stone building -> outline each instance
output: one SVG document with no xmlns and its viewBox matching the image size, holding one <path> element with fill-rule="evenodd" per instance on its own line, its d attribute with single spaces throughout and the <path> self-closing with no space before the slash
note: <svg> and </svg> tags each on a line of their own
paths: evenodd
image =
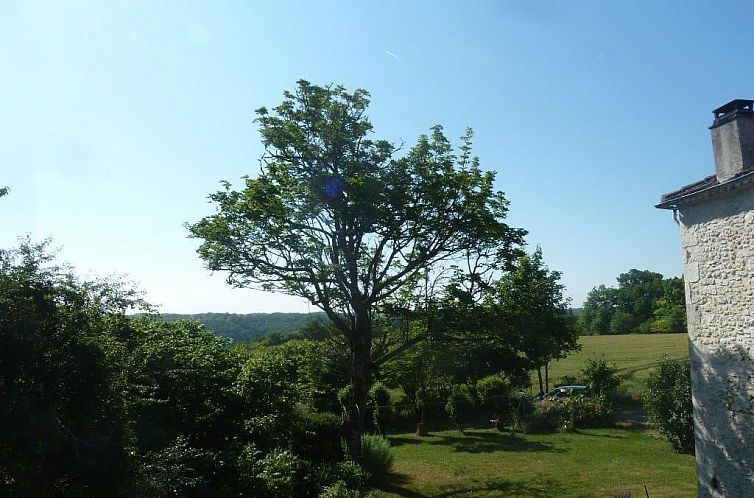
<svg viewBox="0 0 754 498">
<path fill-rule="evenodd" d="M 734 100 L 715 110 L 711 129 L 716 174 L 663 196 L 657 207 L 672 210 L 681 232 L 693 392 L 697 471 L 700 497 L 754 497 L 754 339 L 754 100 Z"/>
</svg>

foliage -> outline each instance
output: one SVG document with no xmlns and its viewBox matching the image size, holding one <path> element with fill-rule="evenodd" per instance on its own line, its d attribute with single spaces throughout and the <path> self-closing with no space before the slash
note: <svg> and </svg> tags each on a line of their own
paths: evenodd
<svg viewBox="0 0 754 498">
<path fill-rule="evenodd" d="M 473 407 L 473 401 L 465 389 L 459 387 L 455 387 L 448 398 L 445 406 L 445 410 L 459 431 L 463 432 L 469 413 Z"/>
<path fill-rule="evenodd" d="M 589 399 L 583 396 L 579 396 L 559 399 L 552 402 L 562 405 L 561 421 L 562 427 L 565 431 L 572 431 L 579 428 L 594 428 L 609 427 L 613 425 L 613 406 L 606 396 L 599 395 L 593 399 Z"/>
<path fill-rule="evenodd" d="M 677 277 L 665 278 L 659 273 L 633 269 L 617 277 L 618 288 L 601 286 L 593 288 L 587 296 L 579 321 L 586 334 L 620 334 L 634 332 L 644 333 L 649 332 L 659 333 L 682 332 L 686 331 L 685 314 L 685 298 L 682 279 Z"/>
<path fill-rule="evenodd" d="M 541 249 L 537 248 L 532 255 L 522 256 L 518 261 L 514 270 L 498 281 L 486 298 L 490 307 L 502 318 L 508 327 L 512 328 L 517 339 L 515 349 L 523 353 L 533 368 L 539 370 L 553 360 L 565 357 L 570 353 L 579 349 L 576 322 L 570 311 L 568 299 L 563 296 L 564 286 L 559 283 L 561 274 L 548 268 L 543 261 Z M 548 387 L 544 385 L 540 374 L 540 391 L 544 392 Z"/>
<path fill-rule="evenodd" d="M 33 244 L 26 239 L 18 249 L 0 252 L 0 400 L 0 472 L 7 496 L 99 496 L 124 483 L 128 469 L 126 417 L 126 404 L 117 337 L 123 327 L 122 311 L 131 305 L 139 305 L 135 294 L 113 283 L 80 281 L 67 269 L 55 265 L 47 243 Z"/>
<path fill-rule="evenodd" d="M 272 498 L 286 498 L 293 496 L 294 482 L 294 471 L 300 460 L 287 450 L 275 449 L 260 459 L 260 453 L 252 446 L 247 446 L 239 459 L 239 465 L 242 483 L 245 490 L 253 496 L 262 496 Z"/>
<path fill-rule="evenodd" d="M 610 366 L 604 356 L 594 356 L 588 359 L 585 364 L 580 373 L 580 378 L 583 379 L 588 389 L 591 393 L 608 395 L 614 392 L 616 388 L 620 385 L 621 381 L 617 374 L 618 370 L 614 365 Z"/>
<path fill-rule="evenodd" d="M 321 465 L 314 470 L 314 478 L 318 483 L 321 488 L 327 488 L 336 484 L 340 483 L 339 488 L 344 488 L 356 493 L 365 491 L 369 480 L 370 476 L 361 466 L 352 461 L 342 461 L 344 462 L 330 463 Z"/>
<path fill-rule="evenodd" d="M 369 391 L 369 397 L 372 401 L 373 405 L 372 418 L 374 426 L 380 433 L 385 438 L 388 432 L 388 427 L 391 422 L 393 412 L 393 408 L 390 404 L 390 392 L 385 385 L 378 381 L 372 385 Z"/>
<path fill-rule="evenodd" d="M 0 197 L 2 197 L 8 194 L 10 190 L 7 186 L 3 186 L 5 187 L 0 187 Z"/>
<path fill-rule="evenodd" d="M 369 434 L 364 434 L 362 437 L 363 459 L 361 463 L 364 470 L 370 475 L 375 477 L 387 475 L 392 471 L 395 459 L 395 452 L 388 440 L 379 435 Z"/>
<path fill-rule="evenodd" d="M 512 387 L 509 380 L 504 379 L 497 375 L 493 375 L 482 378 L 476 382 L 476 390 L 483 405 L 498 411 L 499 412 L 508 405 Z"/>
<path fill-rule="evenodd" d="M 332 413 L 319 413 L 315 412 L 305 414 L 296 422 L 294 435 L 292 443 L 292 447 L 296 455 L 314 464 L 321 464 L 327 462 L 335 462 L 343 460 L 344 455 L 341 443 L 341 428 L 342 422 L 341 417 Z"/>
<path fill-rule="evenodd" d="M 659 367 L 650 375 L 642 401 L 651 421 L 670 442 L 677 451 L 690 453 L 694 452 L 694 434 L 693 411 L 690 372 L 690 365 L 688 360 L 672 360 L 666 357 L 662 361 Z"/>
<path fill-rule="evenodd" d="M 558 428 L 562 426 L 567 417 L 565 405 L 557 400 L 552 401 L 548 400 L 544 400 L 537 404 L 529 417 L 525 422 L 525 429 L 527 433 L 548 433 L 555 432 Z"/>
<path fill-rule="evenodd" d="M 403 158 L 393 157 L 398 148 L 386 141 L 370 139 L 372 126 L 365 114 L 370 99 L 365 89 L 349 93 L 341 86 L 320 87 L 301 80 L 295 92 L 286 92 L 283 103 L 271 110 L 263 107 L 256 111 L 265 152 L 260 175 L 244 178 L 245 187 L 238 192 L 226 181 L 223 190 L 209 196 L 217 204 L 217 212 L 188 227 L 192 236 L 203 240 L 198 252 L 209 269 L 227 271 L 229 283 L 239 286 L 256 287 L 303 297 L 323 311 L 346 339 L 350 352 L 353 393 L 359 416 L 351 423 L 356 437 L 361 431 L 373 369 L 404 349 L 383 336 L 378 340 L 382 347 L 373 348 L 373 317 L 394 295 L 424 272 L 450 267 L 450 261 L 461 256 L 474 258 L 487 269 L 506 265 L 517 252 L 525 232 L 505 225 L 508 201 L 493 188 L 494 174 L 482 172 L 477 159 L 471 156 L 471 131 L 464 136 L 460 150 L 456 153 L 438 125 L 432 128 L 430 136 L 422 136 Z"/>
</svg>

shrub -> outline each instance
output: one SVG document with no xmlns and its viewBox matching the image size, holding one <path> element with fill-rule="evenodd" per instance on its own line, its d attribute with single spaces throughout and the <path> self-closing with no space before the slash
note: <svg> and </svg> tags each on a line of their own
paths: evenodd
<svg viewBox="0 0 754 498">
<path fill-rule="evenodd" d="M 497 375 L 493 375 L 480 379 L 476 384 L 476 389 L 483 405 L 499 412 L 508 404 L 508 399 L 510 395 L 511 388 L 511 384 Z"/>
<path fill-rule="evenodd" d="M 248 445 L 242 453 L 239 459 L 239 469 L 242 482 L 252 496 L 262 496 L 272 498 L 287 498 L 292 496 L 294 485 L 294 470 L 301 461 L 289 451 L 276 449 L 269 453 L 264 458 L 260 458 L 260 454 L 252 445 Z"/>
<path fill-rule="evenodd" d="M 690 365 L 688 360 L 672 360 L 665 357 L 658 368 L 650 374 L 642 400 L 651 422 L 656 425 L 661 434 L 669 440 L 676 451 L 694 453 L 694 436 L 693 413 L 690 373 Z"/>
<path fill-rule="evenodd" d="M 571 431 L 580 428 L 591 428 L 610 427 L 613 423 L 613 410 L 612 405 L 605 395 L 600 395 L 593 399 L 587 399 L 582 396 L 570 398 L 566 398 L 556 401 L 563 405 L 563 413 L 562 426 L 565 431 Z"/>
<path fill-rule="evenodd" d="M 563 424 L 566 419 L 566 414 L 564 404 L 558 401 L 551 401 L 545 400 L 536 405 L 532 413 L 525 422 L 525 430 L 529 433 L 551 433 L 556 431 Z"/>
<path fill-rule="evenodd" d="M 344 454 L 341 442 L 341 429 L 342 421 L 340 416 L 327 412 L 322 413 L 315 412 L 305 414 L 297 421 L 292 440 L 292 450 L 300 457 L 316 465 L 325 462 L 337 462 L 343 460 Z"/>
<path fill-rule="evenodd" d="M 608 364 L 604 356 L 598 357 L 595 356 L 587 360 L 586 364 L 581 371 L 581 375 L 590 391 L 595 394 L 604 394 L 609 395 L 620 385 L 621 380 L 617 375 L 617 368 Z"/>
<path fill-rule="evenodd" d="M 460 432 L 463 432 L 466 419 L 473 406 L 473 402 L 469 395 L 464 390 L 454 388 L 447 400 L 445 407 L 446 411 Z"/>
<path fill-rule="evenodd" d="M 527 422 L 532 415 L 535 409 L 534 403 L 530 395 L 525 392 L 521 391 L 511 395 L 509 402 L 509 411 L 511 418 L 512 429 L 520 428 L 525 430 Z"/>
<path fill-rule="evenodd" d="M 360 466 L 354 462 L 349 461 L 334 463 L 327 463 L 315 469 L 312 475 L 320 488 L 328 489 L 339 483 L 339 488 L 356 492 L 364 491 L 370 475 Z"/>
<path fill-rule="evenodd" d="M 337 481 L 337 482 L 325 488 L 321 494 L 320 493 L 320 498 L 360 498 L 361 494 L 359 491 L 349 489 L 346 484 L 342 481 Z"/>
<path fill-rule="evenodd" d="M 387 435 L 387 427 L 391 420 L 392 412 L 392 408 L 390 405 L 390 393 L 386 386 L 378 381 L 373 384 L 369 391 L 369 397 L 374 404 L 372 418 L 375 429 L 384 437 Z"/>
<path fill-rule="evenodd" d="M 379 435 L 367 434 L 362 436 L 363 467 L 370 475 L 375 476 L 386 475 L 392 471 L 395 458 L 395 453 L 388 440 Z"/>
</svg>

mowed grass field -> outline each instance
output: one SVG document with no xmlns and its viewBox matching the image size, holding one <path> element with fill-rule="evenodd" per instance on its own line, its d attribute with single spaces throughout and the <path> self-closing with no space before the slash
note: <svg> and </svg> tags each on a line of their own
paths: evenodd
<svg viewBox="0 0 754 498">
<path fill-rule="evenodd" d="M 609 498 L 629 491 L 633 497 L 643 497 L 645 484 L 651 498 L 689 498 L 697 496 L 694 456 L 674 453 L 667 442 L 643 432 L 623 429 L 586 429 L 571 433 L 560 433 L 544 435 L 503 434 L 491 429 L 468 430 L 465 436 L 454 430 L 437 432 L 421 438 L 410 433 L 389 437 L 397 455 L 394 475 L 378 486 L 380 497 L 527 497 Z"/>
<path fill-rule="evenodd" d="M 389 437 L 397 455 L 394 475 L 379 484 L 378 496 L 383 497 L 550 497 L 610 497 L 629 492 L 635 497 L 645 497 L 645 484 L 651 498 L 681 498 L 697 496 L 694 456 L 675 453 L 669 444 L 643 425 L 610 429 L 585 429 L 574 432 L 539 435 L 501 433 L 484 424 L 462 434 L 444 424 L 437 424 L 426 438 L 411 434 L 400 434 Z M 665 356 L 682 359 L 689 354 L 686 334 L 658 335 L 585 336 L 580 339 L 582 351 L 550 365 L 550 386 L 566 375 L 577 375 L 589 357 L 603 355 L 609 363 L 616 366 L 624 382 L 620 390 L 632 398 L 637 399 L 649 374 Z M 636 407 L 638 403 L 625 400 Z"/>
<path fill-rule="evenodd" d="M 552 362 L 549 369 L 551 389 L 564 375 L 578 376 L 579 372 L 590 357 L 603 355 L 610 365 L 615 365 L 623 382 L 620 391 L 634 397 L 638 397 L 649 374 L 657 366 L 664 356 L 676 359 L 688 357 L 688 338 L 686 334 L 648 334 L 644 335 L 583 336 L 578 340 L 582 348 L 580 352 L 572 354 L 563 360 Z M 537 387 L 537 378 L 535 372 L 532 377 L 532 385 Z"/>
</svg>

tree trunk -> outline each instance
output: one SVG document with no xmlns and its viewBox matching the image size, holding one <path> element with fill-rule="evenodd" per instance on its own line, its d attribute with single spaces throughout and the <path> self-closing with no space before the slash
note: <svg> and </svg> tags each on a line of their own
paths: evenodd
<svg viewBox="0 0 754 498">
<path fill-rule="evenodd" d="M 541 368 L 538 364 L 537 368 L 538 380 L 539 384 L 540 394 L 541 395 L 545 393 L 544 389 L 542 373 Z"/>
<path fill-rule="evenodd" d="M 348 425 L 349 433 L 347 438 L 348 450 L 352 459 L 359 463 L 363 460 L 361 437 L 364 431 L 368 399 L 368 393 L 371 381 L 370 349 L 371 345 L 371 322 L 367 312 L 357 313 L 356 326 L 351 341 L 351 383 L 353 391 L 353 401 L 355 405 L 348 410 Z"/>
<path fill-rule="evenodd" d="M 545 378 L 545 388 L 546 392 L 549 392 L 549 362 L 544 364 Z"/>
</svg>

